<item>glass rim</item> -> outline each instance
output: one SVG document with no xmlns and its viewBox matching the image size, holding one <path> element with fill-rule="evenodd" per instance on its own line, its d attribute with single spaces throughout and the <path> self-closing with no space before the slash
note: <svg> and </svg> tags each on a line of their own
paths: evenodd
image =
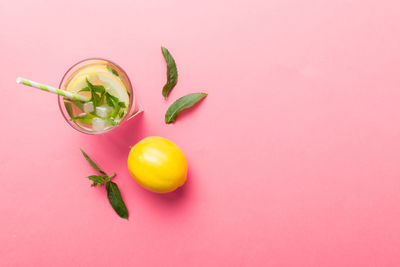
<svg viewBox="0 0 400 267">
<path fill-rule="evenodd" d="M 119 127 L 123 123 L 131 118 L 132 114 L 130 114 L 135 105 L 135 96 L 131 82 L 129 77 L 125 71 L 122 67 L 111 60 L 103 58 L 97 57 L 92 57 L 81 60 L 69 67 L 62 77 L 59 84 L 59 88 L 61 89 L 62 85 L 66 78 L 70 77 L 69 73 L 77 66 L 83 63 L 90 61 L 100 60 L 101 61 L 105 61 L 113 65 L 118 68 L 118 70 L 122 72 L 126 78 L 127 86 L 129 86 L 129 90 L 130 90 L 129 94 L 130 104 L 126 114 L 122 120 L 120 121 L 118 125 L 110 128 L 104 131 L 94 132 L 90 132 L 85 130 L 74 123 L 70 121 L 70 120 L 66 115 L 62 107 L 63 103 L 62 96 L 58 95 L 58 103 L 60 111 L 62 115 L 68 124 L 74 129 L 82 133 L 92 135 L 97 135 L 106 133 L 111 131 Z"/>
</svg>

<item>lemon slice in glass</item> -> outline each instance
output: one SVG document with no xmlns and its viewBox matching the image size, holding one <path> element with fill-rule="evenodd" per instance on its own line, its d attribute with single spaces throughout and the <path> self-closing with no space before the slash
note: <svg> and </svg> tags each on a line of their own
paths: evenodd
<svg viewBox="0 0 400 267">
<path fill-rule="evenodd" d="M 129 96 L 122 81 L 117 77 L 113 74 L 107 71 L 105 72 L 98 72 L 97 75 L 99 80 L 99 84 L 102 84 L 105 88 L 108 93 L 118 98 L 120 102 L 124 102 L 126 106 L 129 106 Z"/>
</svg>

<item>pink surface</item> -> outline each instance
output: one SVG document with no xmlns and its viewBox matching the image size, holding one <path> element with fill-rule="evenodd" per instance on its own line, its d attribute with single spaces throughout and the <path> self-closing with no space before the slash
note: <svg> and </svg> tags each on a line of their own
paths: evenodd
<svg viewBox="0 0 400 267">
<path fill-rule="evenodd" d="M 400 10 L 398 1 L 347 0 L 189 1 L 178 0 L 160 1 L 26 1 L 0 2 L 1 113 L 2 131 L 0 159 L 1 188 L 0 215 L 0 266 L 400 266 Z M 65 70 L 80 59 L 95 56 L 109 58 L 122 66 L 131 78 L 145 113 L 113 133 L 94 137 L 77 133 L 62 119 L 55 96 L 14 83 L 17 75 L 57 86 Z M 164 136 L 176 142 L 187 155 L 190 168 L 188 182 L 182 190 L 170 195 L 157 195 L 140 188 L 129 175 L 126 164 L 129 146 L 149 135 Z M 103 189 L 91 188 L 86 176 L 94 173 L 79 152 L 81 146 L 107 171 L 119 173 L 116 178 L 131 215 L 129 222 L 119 218 L 110 207 Z M 209 92 L 207 99 L 172 125 L 164 125 L 163 118 L 165 110 L 178 96 L 197 91 Z M 160 49 L 164 44 L 175 56 L 180 74 L 178 83 L 167 102 L 160 96 L 166 72 Z"/>
</svg>

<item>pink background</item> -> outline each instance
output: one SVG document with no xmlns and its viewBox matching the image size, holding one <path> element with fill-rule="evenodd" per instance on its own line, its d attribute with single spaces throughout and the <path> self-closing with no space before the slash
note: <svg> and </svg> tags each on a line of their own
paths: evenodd
<svg viewBox="0 0 400 267">
<path fill-rule="evenodd" d="M 1 113 L 0 164 L 0 266 L 400 266 L 400 5 L 398 1 L 358 0 L 296 0 L 187 1 L 183 0 L 111 1 L 80 1 L 25 0 L 0 2 Z M 77 133 L 62 119 L 55 96 L 16 84 L 15 77 L 20 76 L 57 86 L 65 70 L 80 59 L 95 56 L 109 58 L 122 66 L 131 78 L 145 113 L 112 133 L 94 137 Z M 130 146 L 148 135 L 164 136 L 176 142 L 186 153 L 190 168 L 188 181 L 183 189 L 168 195 L 157 195 L 140 188 L 129 175 L 125 164 Z M 130 221 L 120 219 L 109 206 L 104 188 L 94 189 L 85 177 L 94 173 L 79 152 L 81 146 L 108 172 L 118 172 L 116 179 L 130 212 Z M 208 98 L 172 125 L 164 125 L 163 118 L 167 107 L 181 95 L 199 91 L 209 92 Z M 160 49 L 164 44 L 175 57 L 180 75 L 178 84 L 166 102 L 161 95 L 166 70 Z"/>
</svg>

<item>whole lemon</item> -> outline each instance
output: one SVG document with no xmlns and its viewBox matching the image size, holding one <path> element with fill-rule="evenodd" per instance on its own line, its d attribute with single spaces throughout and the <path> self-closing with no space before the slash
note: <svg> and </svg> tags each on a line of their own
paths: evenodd
<svg viewBox="0 0 400 267">
<path fill-rule="evenodd" d="M 132 177 L 143 187 L 151 191 L 159 193 L 165 193 L 173 191 L 184 184 L 186 181 L 188 167 L 186 157 L 180 148 L 174 143 L 167 139 L 162 137 L 152 136 L 143 139 L 133 146 L 130 151 L 128 158 L 128 168 Z"/>
</svg>

